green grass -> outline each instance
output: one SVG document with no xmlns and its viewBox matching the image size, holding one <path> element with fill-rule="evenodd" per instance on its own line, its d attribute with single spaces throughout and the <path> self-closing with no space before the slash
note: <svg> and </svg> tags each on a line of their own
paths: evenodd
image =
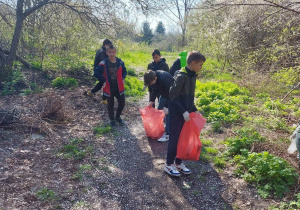
<svg viewBox="0 0 300 210">
<path fill-rule="evenodd" d="M 56 88 L 70 88 L 78 86 L 78 83 L 76 79 L 72 78 L 57 77 L 57 78 L 52 81 L 52 86 Z"/>
<path fill-rule="evenodd" d="M 104 124 L 105 125 L 100 125 L 94 128 L 93 130 L 94 134 L 96 134 L 98 137 L 104 135 L 102 134 L 110 133 L 112 129 L 111 126 Z"/>
<path fill-rule="evenodd" d="M 69 143 L 63 146 L 58 153 L 58 156 L 62 156 L 64 158 L 69 159 L 83 160 L 86 156 L 91 155 L 94 153 L 94 147 L 92 146 L 86 146 L 86 142 L 82 139 L 71 139 Z"/>
<path fill-rule="evenodd" d="M 40 200 L 44 201 L 55 200 L 57 197 L 54 191 L 50 190 L 47 188 L 43 188 L 39 190 L 36 193 L 36 197 Z"/>
<path fill-rule="evenodd" d="M 125 80 L 125 95 L 131 97 L 143 97 L 146 93 L 147 92 L 143 90 L 144 85 L 143 82 L 135 77 L 127 76 Z"/>
</svg>

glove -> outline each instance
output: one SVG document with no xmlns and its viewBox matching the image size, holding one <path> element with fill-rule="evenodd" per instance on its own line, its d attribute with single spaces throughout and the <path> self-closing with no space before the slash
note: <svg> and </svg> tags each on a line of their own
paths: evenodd
<svg viewBox="0 0 300 210">
<path fill-rule="evenodd" d="M 188 113 L 187 111 L 183 113 L 183 115 L 185 122 L 188 122 L 190 120 L 189 113 L 189 111 Z"/>
<path fill-rule="evenodd" d="M 168 108 L 164 107 L 163 110 L 166 116 L 167 114 L 168 116 L 169 110 L 168 112 Z"/>
<path fill-rule="evenodd" d="M 154 102 L 150 102 L 148 105 L 148 107 L 152 107 L 152 106 Z"/>
</svg>

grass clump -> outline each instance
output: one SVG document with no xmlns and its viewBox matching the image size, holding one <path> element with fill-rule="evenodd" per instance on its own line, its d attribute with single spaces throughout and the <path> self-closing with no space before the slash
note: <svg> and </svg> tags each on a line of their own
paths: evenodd
<svg viewBox="0 0 300 210">
<path fill-rule="evenodd" d="M 268 209 L 273 210 L 287 210 L 285 209 L 293 210 L 300 209 L 300 193 L 296 194 L 295 193 L 295 198 L 297 199 L 289 202 L 282 202 L 278 205 L 277 206 L 275 205 L 270 206 Z"/>
<path fill-rule="evenodd" d="M 56 88 L 70 88 L 78 86 L 78 82 L 77 81 L 75 78 L 70 78 L 58 77 L 52 81 L 52 86 Z"/>
<path fill-rule="evenodd" d="M 102 125 L 95 127 L 93 130 L 94 134 L 96 134 L 98 136 L 102 136 L 104 134 L 108 133 L 112 130 L 111 126 L 107 125 Z"/>
<path fill-rule="evenodd" d="M 69 144 L 66 145 L 60 150 L 59 155 L 60 155 L 67 159 L 72 158 L 76 160 L 80 160 L 84 159 L 87 155 L 91 154 L 94 152 L 94 148 L 91 146 L 87 146 L 87 148 L 84 144 L 84 140 L 82 139 L 72 139 Z"/>
<path fill-rule="evenodd" d="M 40 200 L 46 201 L 47 200 L 55 200 L 57 197 L 54 191 L 50 190 L 46 188 L 43 188 L 39 190 L 36 193 L 36 197 Z"/>
<path fill-rule="evenodd" d="M 237 170 L 234 172 L 244 178 L 247 182 L 252 183 L 256 185 L 258 189 L 258 194 L 262 196 L 263 198 L 267 198 L 270 194 L 274 192 L 277 197 L 282 197 L 284 193 L 288 192 L 290 187 L 294 186 L 297 182 L 298 175 L 295 171 L 286 160 L 272 155 L 267 152 L 259 153 L 251 153 L 244 150 L 242 155 L 235 155 L 234 160 L 237 164 Z"/>
<path fill-rule="evenodd" d="M 144 96 L 146 92 L 143 89 L 144 85 L 142 81 L 139 80 L 135 77 L 128 76 L 125 80 L 125 92 L 126 96 L 136 97 L 140 97 Z"/>
<path fill-rule="evenodd" d="M 225 141 L 225 143 L 229 146 L 228 151 L 230 155 L 234 155 L 241 154 L 243 150 L 247 150 L 247 151 L 251 149 L 253 143 L 258 142 L 262 142 L 266 140 L 265 138 L 261 136 L 258 132 L 253 129 L 249 128 L 243 128 L 237 131 L 236 132 L 237 136 L 233 138 L 230 138 Z"/>
</svg>

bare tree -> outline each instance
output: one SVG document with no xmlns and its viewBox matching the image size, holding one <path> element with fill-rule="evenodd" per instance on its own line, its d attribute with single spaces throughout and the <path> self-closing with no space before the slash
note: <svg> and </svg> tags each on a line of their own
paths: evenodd
<svg viewBox="0 0 300 210">
<path fill-rule="evenodd" d="M 94 24 L 95 25 L 106 26 L 111 23 L 112 24 L 114 22 L 107 20 L 113 15 L 114 10 L 110 9 L 123 1 L 119 0 L 52 0 L 0 0 L 0 19 L 4 21 L 8 25 L 15 28 L 12 37 L 10 47 L 8 50 L 4 49 L 0 44 L 0 82 L 5 81 L 8 77 L 12 75 L 12 67 L 13 63 L 17 56 L 17 52 L 21 35 L 25 20 L 31 15 L 39 11 L 43 8 L 48 7 L 51 5 L 56 5 L 66 10 L 78 15 L 81 19 Z M 11 24 L 7 19 L 1 12 L 2 7 L 6 7 L 15 13 L 14 14 L 15 24 Z M 147 2 L 133 0 L 129 2 L 131 2 L 140 5 L 141 9 L 146 11 L 148 9 Z M 107 16 L 107 19 L 103 20 L 103 16 Z"/>
<path fill-rule="evenodd" d="M 180 30 L 180 45 L 185 47 L 186 43 L 186 35 L 188 24 L 189 17 L 192 10 L 196 5 L 196 4 L 200 2 L 199 0 L 166 0 L 165 3 L 166 7 L 162 9 L 162 12 L 170 19 L 176 24 L 179 26 Z"/>
</svg>

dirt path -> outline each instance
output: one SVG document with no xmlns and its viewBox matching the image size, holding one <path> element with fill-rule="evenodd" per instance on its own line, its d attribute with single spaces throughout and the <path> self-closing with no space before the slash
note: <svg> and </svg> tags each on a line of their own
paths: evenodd
<svg viewBox="0 0 300 210">
<path fill-rule="evenodd" d="M 73 122 L 63 126 L 56 126 L 56 134 L 54 138 L 37 135 L 32 131 L 8 128 L 0 128 L 0 209 L 135 209 L 223 209 L 234 209 L 229 203 L 235 202 L 236 193 L 229 190 L 237 179 L 229 175 L 226 184 L 219 175 L 209 163 L 200 161 L 187 161 L 186 165 L 192 170 L 192 174 L 178 178 L 169 176 L 163 172 L 166 155 L 167 144 L 148 139 L 145 134 L 140 115 L 139 110 L 147 104 L 147 96 L 138 102 L 127 101 L 126 107 L 123 113 L 123 118 L 126 124 L 125 126 L 119 126 L 111 132 L 98 137 L 93 134 L 93 128 L 100 124 L 107 122 L 108 118 L 105 106 L 83 95 L 86 86 L 70 91 L 56 91 L 66 99 L 66 105 L 72 112 Z M 82 160 L 66 159 L 58 155 L 62 148 L 73 138 L 80 138 L 84 140 L 83 146 L 89 146 L 94 149 Z M 34 96 L 24 97 L 15 96 L 10 98 L 6 97 L 1 98 L 0 107 L 12 105 L 25 108 L 29 101 L 34 102 Z M 240 202 L 240 209 L 264 209 L 258 208 L 260 204 L 252 204 L 257 198 L 244 186 L 241 190 L 246 190 L 242 197 L 246 203 Z M 55 192 L 55 198 L 38 199 L 37 193 L 41 188 L 46 188 Z M 82 170 L 83 165 L 89 165 L 90 169 Z M 228 191 L 234 193 L 229 195 Z"/>
</svg>

